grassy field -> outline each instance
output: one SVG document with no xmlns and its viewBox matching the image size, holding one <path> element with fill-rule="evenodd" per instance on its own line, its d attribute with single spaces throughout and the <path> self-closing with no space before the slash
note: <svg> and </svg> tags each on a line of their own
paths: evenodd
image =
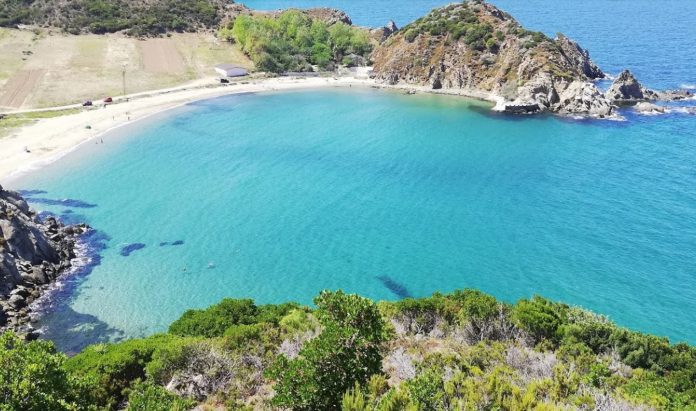
<svg viewBox="0 0 696 411">
<path fill-rule="evenodd" d="M 0 29 L 0 109 L 35 108 L 77 103 L 87 99 L 97 100 L 110 95 L 119 95 L 123 93 L 122 69 L 126 63 L 126 93 L 131 93 L 175 86 L 197 79 L 215 77 L 213 66 L 220 63 L 231 63 L 250 68 L 252 64 L 235 45 L 217 41 L 213 35 L 208 33 L 192 33 L 174 34 L 170 37 L 140 40 L 119 35 L 82 35 L 78 36 L 41 32 Z"/>
<path fill-rule="evenodd" d="M 17 114 L 11 114 L 0 118 L 0 139 L 10 134 L 15 129 L 32 123 L 44 118 L 51 118 L 65 115 L 74 114 L 80 111 L 80 109 L 67 109 L 65 110 L 55 110 Z"/>
</svg>

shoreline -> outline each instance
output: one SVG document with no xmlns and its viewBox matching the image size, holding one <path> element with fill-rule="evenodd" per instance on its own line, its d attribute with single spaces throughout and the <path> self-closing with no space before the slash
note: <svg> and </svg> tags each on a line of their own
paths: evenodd
<svg viewBox="0 0 696 411">
<path fill-rule="evenodd" d="M 401 84 L 391 85 L 379 83 L 372 79 L 347 76 L 339 77 L 275 77 L 263 79 L 248 79 L 226 85 L 213 82 L 145 92 L 114 98 L 114 103 L 106 105 L 97 105 L 77 113 L 41 119 L 34 123 L 18 128 L 8 136 L 0 139 L 0 177 L 5 183 L 9 183 L 58 160 L 81 146 L 123 126 L 130 125 L 166 111 L 194 102 L 234 94 L 312 89 L 338 87 L 342 88 L 357 87 L 407 91 L 411 90 L 421 93 L 451 95 L 484 101 L 496 104 L 499 98 L 490 94 L 474 90 L 446 89 L 434 90 L 427 87 Z M 37 110 L 24 110 L 28 112 Z"/>
</svg>

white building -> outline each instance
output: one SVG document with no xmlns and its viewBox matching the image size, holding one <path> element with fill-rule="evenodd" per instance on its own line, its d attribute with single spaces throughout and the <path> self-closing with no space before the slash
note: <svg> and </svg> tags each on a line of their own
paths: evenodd
<svg viewBox="0 0 696 411">
<path fill-rule="evenodd" d="M 248 75 L 248 71 L 244 68 L 230 64 L 220 64 L 215 66 L 215 72 L 221 76 L 228 77 L 236 77 Z"/>
</svg>

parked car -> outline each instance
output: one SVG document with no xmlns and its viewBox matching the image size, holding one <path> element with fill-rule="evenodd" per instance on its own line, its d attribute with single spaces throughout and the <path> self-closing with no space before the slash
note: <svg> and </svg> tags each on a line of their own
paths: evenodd
<svg viewBox="0 0 696 411">
<path fill-rule="evenodd" d="M 86 100 L 82 103 L 82 106 L 88 107 L 86 106 L 92 106 L 93 104 L 94 103 L 90 100 Z"/>
<path fill-rule="evenodd" d="M 112 103 L 113 101 L 112 97 L 108 97 L 104 99 L 103 102 L 106 103 Z"/>
</svg>

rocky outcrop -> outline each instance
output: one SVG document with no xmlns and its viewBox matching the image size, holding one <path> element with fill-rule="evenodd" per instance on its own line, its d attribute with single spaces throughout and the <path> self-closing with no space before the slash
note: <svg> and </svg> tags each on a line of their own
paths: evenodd
<svg viewBox="0 0 696 411">
<path fill-rule="evenodd" d="M 553 40 L 541 33 L 526 30 L 508 14 L 485 2 L 473 0 L 434 10 L 428 15 L 404 27 L 376 49 L 371 56 L 374 63 L 373 75 L 377 79 L 390 84 L 404 83 L 479 95 L 486 94 L 498 101 L 497 108 L 505 111 L 526 113 L 546 110 L 564 114 L 577 114 L 603 117 L 613 114 L 611 102 L 592 84 L 592 80 L 604 77 L 604 73 L 592 62 L 587 51 L 571 40 L 562 35 Z"/>
<path fill-rule="evenodd" d="M 315 18 L 325 22 L 328 25 L 332 25 L 340 22 L 348 25 L 352 25 L 351 18 L 343 11 L 335 9 L 329 8 L 314 8 L 312 9 L 306 9 L 306 14 L 313 18 Z"/>
<path fill-rule="evenodd" d="M 559 101 L 551 106 L 552 111 L 562 114 L 567 114 L 571 115 L 584 114 L 602 118 L 612 115 L 613 111 L 613 106 L 603 95 L 599 89 L 592 83 L 581 81 L 572 81 L 559 93 Z"/>
<path fill-rule="evenodd" d="M 657 99 L 657 94 L 651 90 L 644 88 L 629 70 L 623 70 L 620 74 L 614 81 L 605 94 L 609 100 L 617 104 L 635 103 L 641 101 L 653 100 Z"/>
<path fill-rule="evenodd" d="M 398 31 L 398 27 L 394 21 L 390 20 L 384 27 L 371 30 L 372 37 L 376 39 L 380 43 L 385 41 L 395 33 Z"/>
<path fill-rule="evenodd" d="M 589 79 L 600 79 L 606 77 L 605 73 L 590 59 L 589 52 L 581 47 L 574 41 L 559 33 L 555 41 L 560 48 L 561 51 L 566 57 L 577 68 Z"/>
<path fill-rule="evenodd" d="M 665 107 L 659 106 L 655 104 L 647 102 L 638 102 L 633 108 L 638 112 L 644 114 L 655 115 L 664 114 L 668 111 Z"/>
<path fill-rule="evenodd" d="M 70 266 L 70 262 L 75 256 L 75 239 L 88 228 L 84 225 L 76 226 L 65 226 L 52 217 L 41 220 L 29 207 L 26 201 L 16 192 L 5 190 L 0 185 L 0 329 L 10 328 L 30 337 L 35 334 L 29 323 L 29 305 L 40 296 L 43 290 Z"/>
</svg>

